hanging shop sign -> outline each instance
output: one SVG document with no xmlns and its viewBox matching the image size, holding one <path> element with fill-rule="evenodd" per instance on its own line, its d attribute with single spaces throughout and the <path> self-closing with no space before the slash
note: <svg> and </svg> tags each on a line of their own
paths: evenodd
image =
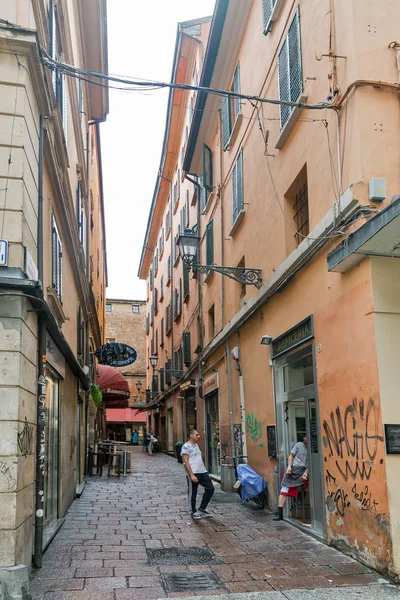
<svg viewBox="0 0 400 600">
<path fill-rule="evenodd" d="M 196 387 L 196 383 L 195 379 L 192 379 L 185 382 L 181 385 L 180 386 L 180 391 L 185 391 L 189 389 L 192 389 Z"/>
<path fill-rule="evenodd" d="M 116 367 L 122 367 L 127 366 L 135 362 L 137 357 L 136 350 L 126 344 L 113 342 L 114 343 L 108 343 L 99 347 L 94 354 L 98 359 L 100 364 Z"/>
<path fill-rule="evenodd" d="M 312 315 L 300 323 L 277 338 L 272 341 L 272 354 L 271 358 L 275 358 L 281 354 L 290 350 L 314 336 Z"/>
</svg>

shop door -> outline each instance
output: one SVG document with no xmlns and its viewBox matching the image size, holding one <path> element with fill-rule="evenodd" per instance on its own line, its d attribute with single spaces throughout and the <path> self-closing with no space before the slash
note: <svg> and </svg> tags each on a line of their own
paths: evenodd
<svg viewBox="0 0 400 600">
<path fill-rule="evenodd" d="M 59 477 L 59 380 L 48 373 L 46 380 L 46 421 L 44 433 L 45 437 L 44 441 L 45 451 L 44 476 L 44 542 L 45 546 L 53 534 L 57 523 L 58 515 L 58 499 Z"/>
<path fill-rule="evenodd" d="M 312 347 L 308 347 L 278 360 L 274 364 L 276 388 L 276 405 L 279 448 L 279 472 L 281 480 L 286 469 L 289 453 L 295 444 L 307 437 L 308 460 L 309 470 L 309 488 L 301 487 L 298 499 L 288 499 L 285 509 L 285 517 L 294 521 L 304 527 L 310 528 L 316 535 L 323 536 L 324 532 L 324 511 L 322 461 L 319 433 L 319 427 L 318 408 L 314 383 L 314 369 Z"/>
<path fill-rule="evenodd" d="M 173 409 L 171 408 L 172 409 L 168 409 L 168 452 L 173 452 L 174 449 L 173 444 Z"/>
<path fill-rule="evenodd" d="M 209 472 L 215 475 L 219 475 L 221 470 L 220 463 L 220 444 L 219 421 L 219 409 L 218 394 L 212 394 L 206 398 L 206 415 L 207 419 L 206 446 L 207 468 Z"/>
</svg>

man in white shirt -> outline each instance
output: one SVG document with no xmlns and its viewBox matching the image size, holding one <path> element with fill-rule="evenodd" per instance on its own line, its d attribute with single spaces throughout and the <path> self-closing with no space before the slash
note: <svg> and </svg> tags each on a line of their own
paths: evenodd
<svg viewBox="0 0 400 600">
<path fill-rule="evenodd" d="M 181 454 L 187 473 L 189 506 L 191 511 L 191 515 L 193 519 L 199 519 L 213 516 L 207 509 L 208 504 L 214 493 L 214 486 L 205 466 L 202 459 L 202 455 L 198 443 L 201 436 L 197 430 L 191 430 L 189 433 L 189 439 L 182 447 Z M 196 511 L 196 502 L 198 487 L 200 483 L 204 488 L 204 494 L 199 509 Z"/>
</svg>

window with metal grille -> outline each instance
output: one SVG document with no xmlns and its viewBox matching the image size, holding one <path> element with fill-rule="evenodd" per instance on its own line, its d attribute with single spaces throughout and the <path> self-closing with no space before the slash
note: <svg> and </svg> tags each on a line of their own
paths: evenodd
<svg viewBox="0 0 400 600">
<path fill-rule="evenodd" d="M 213 220 L 212 220 L 207 224 L 206 229 L 206 265 L 213 265 L 214 263 L 214 251 L 213 228 Z"/>
<path fill-rule="evenodd" d="M 263 21 L 263 27 L 264 35 L 266 35 L 271 31 L 272 23 L 271 19 L 276 2 L 276 0 L 261 0 L 262 5 Z"/>
<path fill-rule="evenodd" d="M 62 245 L 61 241 L 54 216 L 52 218 L 52 286 L 55 290 L 61 302 L 62 299 Z"/>
<path fill-rule="evenodd" d="M 212 157 L 212 151 L 204 142 L 203 146 L 202 163 L 202 184 L 205 189 L 209 192 L 213 192 L 213 180 Z"/>
<path fill-rule="evenodd" d="M 191 355 L 190 336 L 190 332 L 183 332 L 182 336 L 183 346 L 183 361 L 186 366 L 189 366 L 191 363 Z"/>
<path fill-rule="evenodd" d="M 293 19 L 284 43 L 280 51 L 278 60 L 279 99 L 284 101 L 297 102 L 303 90 L 302 73 L 301 45 L 300 40 L 300 16 L 299 7 Z M 288 120 L 294 107 L 280 104 L 280 125 L 282 129 Z"/>
<path fill-rule="evenodd" d="M 234 223 L 243 209 L 244 208 L 243 191 L 243 150 L 242 148 L 234 166 L 232 173 L 232 202 L 233 200 L 232 209 L 232 223 Z"/>
<path fill-rule="evenodd" d="M 298 189 L 295 199 L 294 207 L 294 217 L 295 225 L 297 232 L 295 235 L 297 245 L 308 235 L 309 231 L 309 219 L 308 198 L 308 194 L 307 181 Z"/>
</svg>

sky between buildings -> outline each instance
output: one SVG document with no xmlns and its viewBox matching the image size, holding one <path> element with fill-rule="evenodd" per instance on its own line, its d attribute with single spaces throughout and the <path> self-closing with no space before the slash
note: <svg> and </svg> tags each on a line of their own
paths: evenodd
<svg viewBox="0 0 400 600">
<path fill-rule="evenodd" d="M 159 165 L 166 115 L 168 89 L 147 92 L 130 92 L 110 90 L 110 113 L 106 122 L 101 127 L 107 246 L 108 284 L 107 298 L 145 299 L 145 282 L 139 280 L 137 274 L 150 206 Z M 178 22 L 211 15 L 216 0 L 108 0 L 108 27 L 109 73 L 162 81 L 170 81 Z"/>
</svg>

